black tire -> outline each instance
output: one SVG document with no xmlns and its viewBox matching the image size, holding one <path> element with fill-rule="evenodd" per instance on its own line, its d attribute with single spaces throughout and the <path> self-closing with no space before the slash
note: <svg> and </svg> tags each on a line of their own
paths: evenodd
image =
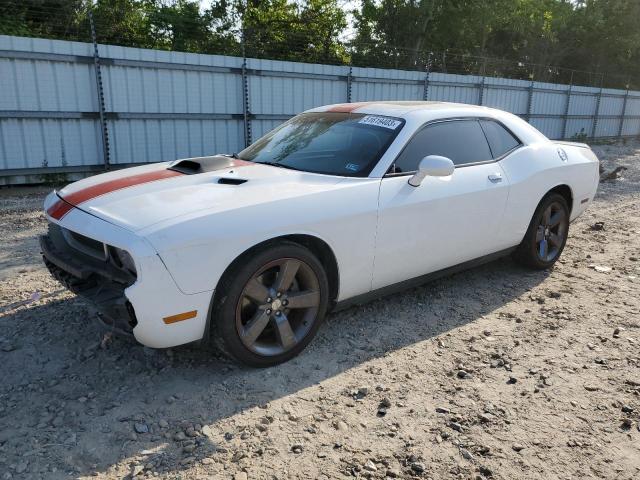
<svg viewBox="0 0 640 480">
<path fill-rule="evenodd" d="M 329 286 L 327 276 L 321 264 L 311 251 L 297 243 L 285 241 L 264 246 L 239 259 L 225 274 L 218 287 L 212 314 L 212 329 L 213 341 L 224 354 L 239 362 L 252 367 L 269 367 L 285 362 L 298 355 L 308 344 L 318 331 L 327 311 Z M 248 292 L 255 293 L 257 283 L 271 292 L 278 292 L 273 287 L 283 277 L 288 276 L 283 273 L 290 264 L 298 267 L 288 290 L 280 293 L 281 297 L 268 297 L 272 302 L 259 305 Z M 313 294 L 314 307 L 288 307 L 284 306 L 298 294 L 298 300 L 305 294 Z M 251 345 L 247 337 L 254 337 L 248 334 L 250 325 L 259 327 L 266 322 L 266 326 Z M 292 333 L 296 343 L 291 345 L 292 335 L 283 335 L 281 328 L 283 320 L 289 325 L 286 331 Z M 279 301 L 277 309 L 270 307 Z M 272 286 L 269 279 L 274 279 Z"/>
<path fill-rule="evenodd" d="M 568 237 L 570 212 L 566 200 L 562 195 L 555 193 L 548 193 L 540 202 L 535 211 L 523 240 L 514 253 L 513 258 L 523 265 L 533 269 L 541 270 L 550 268 L 558 260 L 565 246 Z M 556 224 L 555 220 L 548 222 L 544 218 L 550 219 L 554 217 L 558 215 L 559 220 Z M 547 241 L 546 249 L 541 245 L 543 241 Z"/>
</svg>

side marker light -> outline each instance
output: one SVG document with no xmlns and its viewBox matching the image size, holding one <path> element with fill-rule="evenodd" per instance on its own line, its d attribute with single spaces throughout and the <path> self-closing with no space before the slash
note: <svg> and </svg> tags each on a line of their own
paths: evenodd
<svg viewBox="0 0 640 480">
<path fill-rule="evenodd" d="M 167 317 L 164 317 L 163 320 L 165 324 L 170 324 L 186 320 L 193 318 L 197 316 L 197 310 L 193 310 L 195 311 L 191 311 L 185 312 Z"/>
</svg>

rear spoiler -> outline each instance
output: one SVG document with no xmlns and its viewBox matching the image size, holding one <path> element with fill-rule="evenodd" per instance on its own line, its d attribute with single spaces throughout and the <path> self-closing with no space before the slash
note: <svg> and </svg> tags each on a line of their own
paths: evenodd
<svg viewBox="0 0 640 480">
<path fill-rule="evenodd" d="M 587 144 L 578 142 L 562 141 L 553 141 L 554 145 L 555 144 L 570 146 L 582 148 L 590 149 L 590 146 Z"/>
</svg>

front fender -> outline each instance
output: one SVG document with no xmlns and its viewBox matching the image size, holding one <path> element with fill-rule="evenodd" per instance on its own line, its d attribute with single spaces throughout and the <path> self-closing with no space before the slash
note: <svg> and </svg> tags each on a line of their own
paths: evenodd
<svg viewBox="0 0 640 480">
<path fill-rule="evenodd" d="M 147 238 L 157 251 L 181 290 L 189 294 L 213 290 L 226 269 L 235 259 L 254 246 L 271 239 L 289 235 L 308 235 L 318 238 L 328 245 L 334 253 L 340 274 L 339 300 L 367 292 L 371 289 L 375 241 L 379 179 L 358 179 L 336 192 L 295 199 L 274 200 L 242 208 L 218 212 L 208 215 L 195 215 L 147 233 Z"/>
</svg>

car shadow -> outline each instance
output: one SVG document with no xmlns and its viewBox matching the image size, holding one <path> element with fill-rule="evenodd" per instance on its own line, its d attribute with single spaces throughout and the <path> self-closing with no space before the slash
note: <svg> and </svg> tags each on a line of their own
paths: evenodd
<svg viewBox="0 0 640 480">
<path fill-rule="evenodd" d="M 160 472 L 178 473 L 205 456 L 223 455 L 234 433 L 222 431 L 225 419 L 295 393 L 386 354 L 441 335 L 476 320 L 529 291 L 544 280 L 551 272 L 524 270 L 507 258 L 404 292 L 332 314 L 308 349 L 291 362 L 268 369 L 252 369 L 238 366 L 221 357 L 213 349 L 194 345 L 165 350 L 154 350 L 143 347 L 128 339 L 111 338 L 91 319 L 92 310 L 81 300 L 71 296 L 42 305 L 22 307 L 1 317 L 0 324 L 4 330 L 16 330 L 15 341 L 1 354 L 5 373 L 0 394 L 7 406 L 0 414 L 0 448 L 11 454 L 21 442 L 30 442 L 30 448 L 47 458 L 47 465 L 54 465 L 57 473 L 48 470 L 47 477 L 81 476 L 104 472 L 122 461 L 145 464 Z"/>
</svg>

